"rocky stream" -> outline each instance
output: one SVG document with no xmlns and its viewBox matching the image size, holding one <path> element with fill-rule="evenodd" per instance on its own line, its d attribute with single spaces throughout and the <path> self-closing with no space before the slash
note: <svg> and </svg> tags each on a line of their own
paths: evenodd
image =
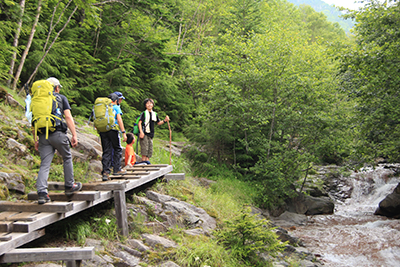
<svg viewBox="0 0 400 267">
<path fill-rule="evenodd" d="M 352 173 L 348 178 L 340 177 L 336 181 L 338 191 L 328 193 L 335 202 L 334 214 L 328 215 L 318 215 L 308 216 L 306 221 L 299 222 L 297 226 L 290 228 L 289 234 L 298 238 L 302 241 L 307 250 L 317 256 L 323 266 L 340 267 L 348 267 L 352 266 L 363 267 L 393 267 L 400 266 L 400 224 L 399 220 L 375 214 L 381 201 L 394 191 L 400 180 L 398 172 L 399 164 L 385 165 L 381 164 L 376 168 L 366 168 Z"/>
</svg>

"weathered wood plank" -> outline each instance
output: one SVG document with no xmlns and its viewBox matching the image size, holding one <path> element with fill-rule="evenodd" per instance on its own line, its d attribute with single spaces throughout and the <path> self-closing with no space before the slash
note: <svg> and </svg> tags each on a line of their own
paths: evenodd
<svg viewBox="0 0 400 267">
<path fill-rule="evenodd" d="M 87 183 L 83 184 L 82 189 L 82 191 L 103 191 L 120 190 L 124 190 L 126 187 L 126 183 L 128 182 L 97 182 L 95 183 Z M 65 190 L 64 183 L 58 182 L 49 182 L 48 187 L 49 190 Z"/>
<path fill-rule="evenodd" d="M 121 190 L 117 191 L 114 191 L 114 199 L 115 211 L 117 219 L 117 224 L 123 236 L 128 236 L 129 233 L 127 215 L 126 202 L 125 191 Z"/>
<path fill-rule="evenodd" d="M 36 216 L 39 213 L 35 212 L 20 212 L 22 213 L 17 213 L 9 216 L 7 217 L 6 218 L 7 221 L 35 221 L 37 219 Z"/>
<path fill-rule="evenodd" d="M 64 213 L 42 212 L 37 215 L 37 219 L 38 220 L 29 222 L 17 221 L 13 223 L 13 232 L 17 232 L 28 233 L 36 230 L 45 227 L 50 224 L 58 221 L 64 218 L 65 218 L 65 213 Z"/>
<path fill-rule="evenodd" d="M 127 187 L 125 191 L 129 191 L 129 190 L 133 189 L 157 179 L 164 176 L 165 174 L 170 173 L 173 169 L 172 165 L 165 165 L 168 166 L 161 169 L 157 172 L 150 173 L 150 174 L 146 176 L 142 176 L 140 179 L 132 181 L 131 182 L 127 184 Z"/>
<path fill-rule="evenodd" d="M 0 224 L 0 232 L 3 232 L 8 233 L 13 231 L 13 221 L 1 221 Z"/>
<path fill-rule="evenodd" d="M 74 209 L 65 213 L 49 213 L 43 212 L 38 215 L 37 221 L 31 222 L 20 222 L 18 221 L 13 224 L 14 232 L 30 232 L 44 227 L 50 224 L 58 221 L 73 215 L 98 204 L 113 198 L 113 194 L 112 191 L 100 191 L 100 198 L 99 198 L 92 202 L 86 201 L 75 201 L 71 202 L 73 205 Z"/>
<path fill-rule="evenodd" d="M 0 204 L 0 210 L 3 211 L 14 211 L 29 212 L 27 211 L 36 212 L 51 212 L 64 213 L 73 209 L 73 204 L 71 203 L 59 202 L 55 203 L 51 202 L 41 205 L 39 205 L 36 203 L 21 202 L 17 202 L 1 201 Z"/>
<path fill-rule="evenodd" d="M 145 164 L 145 166 L 139 166 L 135 167 L 135 166 L 131 168 L 127 168 L 125 169 L 129 172 L 140 171 L 146 170 L 147 171 L 157 171 L 161 169 L 160 167 L 154 167 L 151 165 L 146 165 L 148 166 L 147 168 Z"/>
<path fill-rule="evenodd" d="M 138 171 L 140 170 L 136 171 L 130 172 L 124 175 L 121 176 L 137 175 L 148 175 L 150 172 L 146 170 Z M 113 176 L 120 176 L 118 175 L 110 175 Z"/>
<path fill-rule="evenodd" d="M 159 167 L 161 168 L 170 166 L 172 165 L 164 164 L 150 164 L 148 165 L 135 165 L 131 168 L 148 168 Z"/>
<path fill-rule="evenodd" d="M 52 201 L 93 201 L 99 198 L 100 196 L 100 192 L 96 191 L 80 191 L 82 192 L 77 192 L 71 195 L 67 195 L 64 193 L 49 193 L 49 196 Z M 38 196 L 36 192 L 32 192 L 28 194 L 28 200 L 37 200 Z"/>
<path fill-rule="evenodd" d="M 3 233 L 1 234 L 0 235 L 0 241 L 8 241 L 12 239 L 12 236 L 8 233 Z"/>
<path fill-rule="evenodd" d="M 113 180 L 132 179 L 139 179 L 143 176 L 133 175 L 132 175 L 126 174 L 128 175 L 118 176 L 111 176 L 109 177 Z M 149 173 L 145 174 L 148 175 L 148 174 Z"/>
<path fill-rule="evenodd" d="M 4 220 L 2 221 L 6 220 L 6 218 L 15 214 L 21 213 L 19 211 L 15 212 L 16 211 L 3 211 L 5 212 L 1 212 L 0 215 L 0 220 Z"/>
<path fill-rule="evenodd" d="M 95 251 L 94 247 L 66 247 L 62 248 L 20 248 L 14 249 L 6 253 L 0 257 L 0 263 L 26 262 L 51 261 L 63 261 L 86 260 L 91 259 L 95 256 Z"/>
<path fill-rule="evenodd" d="M 5 242 L 0 242 L 0 255 L 2 255 L 7 252 L 13 249 L 30 242 L 44 235 L 45 233 L 45 229 L 42 229 L 28 233 L 13 233 L 15 232 L 8 234 L 13 238 L 9 241 Z"/>
</svg>

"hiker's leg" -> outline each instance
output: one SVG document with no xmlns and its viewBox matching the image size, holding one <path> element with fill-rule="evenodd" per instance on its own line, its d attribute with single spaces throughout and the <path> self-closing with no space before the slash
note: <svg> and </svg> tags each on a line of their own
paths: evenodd
<svg viewBox="0 0 400 267">
<path fill-rule="evenodd" d="M 146 134 L 143 139 L 142 137 L 140 140 L 141 151 L 142 161 L 148 160 L 148 138 Z"/>
<path fill-rule="evenodd" d="M 41 160 L 40 169 L 38 173 L 38 175 L 36 183 L 37 192 L 47 192 L 48 184 L 47 182 L 51 163 L 54 156 L 55 150 L 50 143 L 48 139 L 46 139 L 44 134 L 43 134 L 39 136 L 39 152 Z"/>
<path fill-rule="evenodd" d="M 148 151 L 147 156 L 147 160 L 148 162 L 151 157 L 152 157 L 153 151 L 153 138 L 148 137 L 149 141 L 148 139 Z"/>
<path fill-rule="evenodd" d="M 121 162 L 122 150 L 119 132 L 114 130 L 111 130 L 110 136 L 112 144 L 113 152 L 113 173 L 116 173 L 120 171 L 121 169 Z"/>
<path fill-rule="evenodd" d="M 70 149 L 70 142 L 67 135 L 61 131 L 57 131 L 49 135 L 49 140 L 51 144 L 61 155 L 63 159 L 64 181 L 66 187 L 72 187 L 74 183 L 74 175 L 73 166 L 72 155 Z"/>
<path fill-rule="evenodd" d="M 110 173 L 111 156 L 112 152 L 112 144 L 108 134 L 110 131 L 108 132 L 102 132 L 100 133 L 102 149 L 103 150 L 102 159 L 102 165 L 103 167 L 102 174 L 105 173 Z"/>
</svg>

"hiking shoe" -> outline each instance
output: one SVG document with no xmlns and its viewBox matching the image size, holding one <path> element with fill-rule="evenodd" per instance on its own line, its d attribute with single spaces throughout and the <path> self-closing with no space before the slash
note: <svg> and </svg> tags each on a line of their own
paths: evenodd
<svg viewBox="0 0 400 267">
<path fill-rule="evenodd" d="M 127 170 L 123 169 L 122 169 L 118 172 L 112 174 L 115 175 L 123 175 L 127 174 Z"/>
<path fill-rule="evenodd" d="M 47 192 L 38 192 L 38 204 L 44 204 L 48 202 L 50 202 L 50 198 Z"/>
<path fill-rule="evenodd" d="M 109 179 L 109 174 L 107 173 L 103 173 L 102 177 L 102 181 L 108 181 Z"/>
<path fill-rule="evenodd" d="M 82 189 L 82 183 L 78 182 L 76 183 L 74 183 L 72 187 L 65 187 L 65 194 L 68 195 L 72 195 L 74 192 L 79 191 Z"/>
</svg>

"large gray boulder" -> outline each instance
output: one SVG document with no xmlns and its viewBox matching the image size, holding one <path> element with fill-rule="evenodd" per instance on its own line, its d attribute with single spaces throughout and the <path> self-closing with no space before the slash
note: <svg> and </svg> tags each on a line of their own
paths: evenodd
<svg viewBox="0 0 400 267">
<path fill-rule="evenodd" d="M 291 212 L 308 215 L 314 215 L 333 214 L 334 210 L 334 202 L 328 197 L 317 197 L 307 196 L 303 194 L 297 194 L 299 195 L 286 201 L 287 206 L 286 210 Z"/>
<path fill-rule="evenodd" d="M 384 199 L 379 203 L 379 206 L 375 212 L 375 215 L 380 215 L 388 217 L 400 219 L 400 182 L 391 194 L 390 194 Z"/>
<path fill-rule="evenodd" d="M 183 201 L 179 201 L 179 200 L 170 196 L 164 195 L 151 191 L 146 191 L 146 197 L 150 200 L 163 205 L 147 204 L 154 206 L 156 211 L 158 207 L 163 207 L 162 212 L 158 214 L 171 226 L 176 225 L 180 227 L 185 227 L 191 229 L 197 228 L 201 228 L 205 231 L 209 233 L 216 228 L 216 220 L 212 217 L 203 209 L 195 206 Z"/>
</svg>

